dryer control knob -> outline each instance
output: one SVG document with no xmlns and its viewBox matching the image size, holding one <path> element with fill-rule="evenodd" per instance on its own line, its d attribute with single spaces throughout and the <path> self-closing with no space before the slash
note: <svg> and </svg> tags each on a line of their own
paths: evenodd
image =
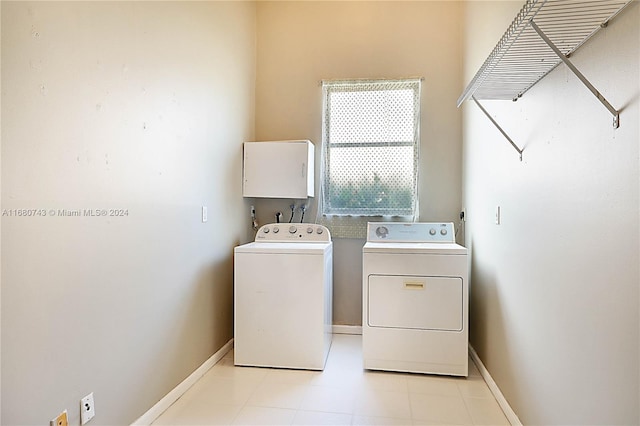
<svg viewBox="0 0 640 426">
<path fill-rule="evenodd" d="M 379 238 L 386 238 L 388 235 L 388 228 L 383 226 L 380 226 L 376 228 L 376 236 Z"/>
<path fill-rule="evenodd" d="M 323 232 L 323 228 L 318 228 L 316 232 L 318 233 L 316 234 L 322 234 Z"/>
<path fill-rule="evenodd" d="M 273 233 L 277 233 L 279 232 L 279 228 L 278 227 L 274 227 L 273 229 Z"/>
<path fill-rule="evenodd" d="M 313 232 L 313 228 L 312 227 L 308 227 L 306 231 L 309 235 L 310 234 Z"/>
<path fill-rule="evenodd" d="M 436 230 L 432 228 L 429 230 L 429 234 L 433 236 L 434 235 L 436 235 Z"/>
<path fill-rule="evenodd" d="M 297 232 L 297 228 L 295 226 L 291 226 L 289 229 L 289 233 L 293 234 Z"/>
<path fill-rule="evenodd" d="M 264 234 L 269 233 L 269 228 L 264 228 L 263 231 Z"/>
<path fill-rule="evenodd" d="M 442 234 L 440 235 L 444 235 L 443 236 L 447 234 L 447 230 L 445 229 L 441 229 L 440 233 Z"/>
</svg>

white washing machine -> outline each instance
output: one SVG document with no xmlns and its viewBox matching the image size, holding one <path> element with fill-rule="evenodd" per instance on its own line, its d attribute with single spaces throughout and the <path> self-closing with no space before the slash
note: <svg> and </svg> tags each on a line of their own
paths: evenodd
<svg viewBox="0 0 640 426">
<path fill-rule="evenodd" d="M 367 241 L 363 248 L 363 356 L 365 369 L 463 376 L 468 376 L 468 268 L 466 248 L 456 244 L 453 223 L 369 223 Z"/>
<path fill-rule="evenodd" d="M 317 370 L 323 370 L 332 341 L 332 265 L 333 257 L 331 237 L 328 229 L 322 225 L 281 223 L 262 226 L 258 231 L 254 242 L 234 248 L 234 365 Z"/>
</svg>

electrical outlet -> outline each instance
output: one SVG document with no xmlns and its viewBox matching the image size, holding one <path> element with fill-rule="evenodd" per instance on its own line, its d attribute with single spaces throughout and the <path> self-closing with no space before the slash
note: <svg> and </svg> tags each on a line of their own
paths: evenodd
<svg viewBox="0 0 640 426">
<path fill-rule="evenodd" d="M 81 399 L 80 403 L 81 407 L 81 424 L 83 425 L 90 421 L 95 415 L 94 397 L 93 392 Z"/>
<path fill-rule="evenodd" d="M 68 426 L 68 421 L 67 410 L 65 410 L 55 418 L 50 421 L 50 426 Z"/>
</svg>

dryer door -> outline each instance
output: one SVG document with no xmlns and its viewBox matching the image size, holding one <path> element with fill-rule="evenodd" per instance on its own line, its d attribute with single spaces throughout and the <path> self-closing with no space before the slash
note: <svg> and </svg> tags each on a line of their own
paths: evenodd
<svg viewBox="0 0 640 426">
<path fill-rule="evenodd" d="M 463 280 L 459 277 L 402 276 L 388 275 L 369 275 L 368 280 L 368 326 L 373 327 L 454 331 L 461 331 L 463 327 Z"/>
</svg>

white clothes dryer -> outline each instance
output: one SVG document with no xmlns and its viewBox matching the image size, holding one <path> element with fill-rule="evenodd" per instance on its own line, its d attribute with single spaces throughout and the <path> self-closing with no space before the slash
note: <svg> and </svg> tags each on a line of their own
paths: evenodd
<svg viewBox="0 0 640 426">
<path fill-rule="evenodd" d="M 365 369 L 463 376 L 468 376 L 468 272 L 467 251 L 465 247 L 456 244 L 453 223 L 376 223 L 368 223 L 368 237 L 363 249 L 363 357 Z"/>
<path fill-rule="evenodd" d="M 322 225 L 281 223 L 262 226 L 258 231 L 254 242 L 234 248 L 234 365 L 317 370 L 323 370 L 332 341 L 332 267 L 333 255 L 330 231 Z"/>
</svg>

